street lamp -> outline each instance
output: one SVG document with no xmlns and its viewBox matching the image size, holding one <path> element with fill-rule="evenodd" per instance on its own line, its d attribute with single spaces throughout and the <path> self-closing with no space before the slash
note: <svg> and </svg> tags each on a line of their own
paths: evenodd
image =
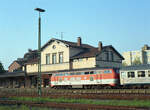
<svg viewBox="0 0 150 110">
<path fill-rule="evenodd" d="M 38 94 L 40 97 L 42 93 L 41 88 L 41 82 L 42 84 L 41 77 L 41 21 L 40 12 L 45 12 L 45 10 L 40 8 L 34 8 L 36 9 L 34 10 L 39 12 L 39 16 L 38 23 L 39 21 L 38 26 Z"/>
</svg>

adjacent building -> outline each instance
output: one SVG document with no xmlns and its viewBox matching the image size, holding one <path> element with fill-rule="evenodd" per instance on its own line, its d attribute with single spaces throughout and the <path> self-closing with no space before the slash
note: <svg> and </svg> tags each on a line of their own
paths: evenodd
<svg viewBox="0 0 150 110">
<path fill-rule="evenodd" d="M 127 66 L 134 65 L 135 65 L 137 61 L 139 64 L 150 64 L 150 47 L 148 45 L 144 45 L 141 49 L 142 50 L 131 51 L 125 52 L 122 54 L 124 58 L 123 63 L 123 64 Z"/>
</svg>

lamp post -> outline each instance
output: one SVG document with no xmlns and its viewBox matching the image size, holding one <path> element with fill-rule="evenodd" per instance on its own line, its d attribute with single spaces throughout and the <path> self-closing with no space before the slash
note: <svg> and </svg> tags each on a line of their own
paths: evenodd
<svg viewBox="0 0 150 110">
<path fill-rule="evenodd" d="M 34 10 L 39 12 L 38 26 L 38 94 L 40 97 L 42 93 L 41 88 L 41 82 L 42 84 L 41 77 L 41 18 L 40 14 L 41 12 L 45 12 L 45 10 L 40 8 L 34 8 L 36 9 Z"/>
</svg>

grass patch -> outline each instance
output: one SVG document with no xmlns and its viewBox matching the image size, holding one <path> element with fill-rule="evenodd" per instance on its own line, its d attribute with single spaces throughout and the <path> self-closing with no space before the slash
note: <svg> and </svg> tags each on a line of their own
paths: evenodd
<svg viewBox="0 0 150 110">
<path fill-rule="evenodd" d="M 150 107 L 150 100 L 100 100 L 84 99 L 75 99 L 59 98 L 55 98 L 57 99 L 51 98 L 44 98 L 40 97 L 42 98 L 38 97 L 34 98 L 30 97 L 12 97 L 14 98 L 9 98 L 13 100 L 24 101 L 40 102 L 48 102 L 63 103 L 72 103 L 87 104 L 92 104 L 101 105 L 105 105 L 120 106 L 129 106 L 144 107 Z"/>
</svg>

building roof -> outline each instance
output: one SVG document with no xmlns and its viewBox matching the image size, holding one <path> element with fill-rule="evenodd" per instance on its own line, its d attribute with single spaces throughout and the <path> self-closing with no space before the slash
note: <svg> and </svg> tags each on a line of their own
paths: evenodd
<svg viewBox="0 0 150 110">
<path fill-rule="evenodd" d="M 87 44 L 81 44 L 81 46 L 78 46 L 76 42 L 73 42 L 62 40 L 57 39 L 53 38 L 51 39 L 43 46 L 42 46 L 41 50 L 45 49 L 51 42 L 55 41 L 59 41 L 65 43 L 63 44 L 67 44 L 67 46 L 77 48 L 84 48 L 82 49 L 87 48 L 96 48 L 92 46 Z"/>
<path fill-rule="evenodd" d="M 79 48 L 83 49 L 83 51 L 79 53 L 74 56 L 71 57 L 71 59 L 79 58 L 88 57 L 93 57 L 101 53 L 102 52 L 106 51 L 108 47 L 109 48 L 112 48 L 121 59 L 124 59 L 122 55 L 111 45 L 107 46 L 104 46 L 101 52 L 97 50 L 99 49 L 95 47 L 87 44 L 81 44 L 81 46 L 79 46 L 78 47 L 77 42 L 73 42 L 62 40 L 57 39 L 53 38 L 47 42 L 42 48 L 42 50 L 47 47 L 50 43 L 56 40 L 57 41 L 63 42 L 63 43 L 68 45 L 70 47 Z"/>
<path fill-rule="evenodd" d="M 38 50 L 33 50 L 29 49 L 27 53 L 24 54 L 24 58 L 25 60 L 32 59 L 36 58 L 38 55 Z"/>
<path fill-rule="evenodd" d="M 23 72 L 10 72 L 6 73 L 2 73 L 0 74 L 0 78 L 7 77 L 14 77 L 21 76 L 25 76 L 25 73 Z"/>
<path fill-rule="evenodd" d="M 14 64 L 15 62 L 21 66 L 23 66 L 25 62 L 26 61 L 22 61 L 16 60 L 12 62 L 8 68 Z"/>
<path fill-rule="evenodd" d="M 26 63 L 24 64 L 34 64 L 38 62 L 38 50 L 33 50 L 29 49 L 29 53 L 28 51 L 24 56 L 25 61 L 26 59 Z"/>
<path fill-rule="evenodd" d="M 150 64 L 142 64 L 140 65 L 128 66 L 122 67 L 121 70 L 141 70 L 150 69 Z"/>
<path fill-rule="evenodd" d="M 49 44 L 55 41 L 61 42 L 65 44 L 66 44 L 66 46 L 74 48 L 79 48 L 83 50 L 84 51 L 82 51 L 79 53 L 71 57 L 70 59 L 84 58 L 93 57 L 98 55 L 105 51 L 109 48 L 113 49 L 118 56 L 123 60 L 124 59 L 122 55 L 111 45 L 107 46 L 103 46 L 102 50 L 100 51 L 99 52 L 98 48 L 87 44 L 81 44 L 81 46 L 79 46 L 78 47 L 77 42 L 73 42 L 57 39 L 53 38 L 49 40 L 46 44 L 42 46 L 41 51 L 45 49 L 48 45 L 51 45 Z M 27 65 L 29 62 L 29 64 L 33 64 L 38 62 L 38 58 L 36 57 L 32 59 L 30 59 L 27 61 Z M 37 50 L 33 50 L 35 51 L 32 51 L 32 54 L 37 54 Z"/>
<path fill-rule="evenodd" d="M 111 45 L 107 46 L 103 46 L 102 50 L 100 51 L 99 52 L 98 48 L 89 48 L 82 52 L 81 52 L 78 54 L 70 58 L 73 59 L 80 58 L 93 57 L 98 55 L 102 53 L 103 52 L 104 52 L 109 48 L 113 49 L 118 56 L 122 59 L 124 59 L 122 55 Z"/>
</svg>

